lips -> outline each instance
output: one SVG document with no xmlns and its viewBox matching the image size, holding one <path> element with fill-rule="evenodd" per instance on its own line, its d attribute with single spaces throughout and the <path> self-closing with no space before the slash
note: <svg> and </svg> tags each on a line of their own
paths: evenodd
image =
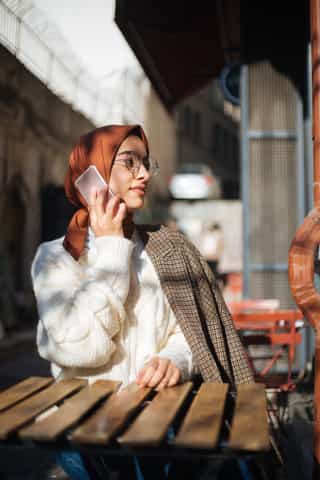
<svg viewBox="0 0 320 480">
<path fill-rule="evenodd" d="M 143 186 L 137 186 L 135 187 L 131 187 L 130 190 L 131 190 L 142 195 L 144 195 L 146 190 L 147 189 Z"/>
</svg>

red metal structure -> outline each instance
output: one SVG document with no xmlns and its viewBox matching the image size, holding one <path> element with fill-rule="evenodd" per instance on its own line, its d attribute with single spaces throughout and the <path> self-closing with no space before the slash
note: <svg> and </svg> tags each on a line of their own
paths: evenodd
<svg viewBox="0 0 320 480">
<path fill-rule="evenodd" d="M 303 316 L 300 310 L 290 310 L 276 309 L 274 310 L 267 310 L 245 311 L 233 313 L 233 317 L 236 328 L 240 331 L 244 343 L 247 348 L 249 361 L 255 373 L 256 381 L 262 382 L 268 387 L 274 388 L 278 387 L 285 391 L 290 391 L 295 387 L 292 377 L 292 369 L 297 345 L 301 343 L 302 337 L 298 330 L 303 326 Z M 285 359 L 287 367 L 287 371 L 285 375 L 281 374 L 274 374 L 272 369 L 281 359 Z M 264 345 L 264 352 L 262 357 L 258 355 L 250 353 L 250 346 Z M 263 367 L 257 368 L 256 361 L 263 363 Z"/>
<path fill-rule="evenodd" d="M 320 241 L 320 0 L 310 0 L 311 27 L 312 71 L 313 115 L 313 151 L 314 173 L 313 191 L 314 195 L 314 207 L 298 230 L 291 244 L 289 255 L 289 279 L 292 293 L 297 304 L 315 330 L 316 335 L 315 360 L 314 409 L 315 413 L 314 424 L 314 478 L 320 479 L 320 295 L 314 285 L 314 261 Z"/>
</svg>

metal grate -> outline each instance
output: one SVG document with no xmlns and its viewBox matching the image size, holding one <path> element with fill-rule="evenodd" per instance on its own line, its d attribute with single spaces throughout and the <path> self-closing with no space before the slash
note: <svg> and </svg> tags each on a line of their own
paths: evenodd
<svg viewBox="0 0 320 480">
<path fill-rule="evenodd" d="M 289 245 L 295 233 L 297 220 L 297 195 L 295 162 L 297 154 L 296 149 L 296 142 L 289 140 L 281 140 L 262 139 L 250 141 L 250 175 L 251 179 L 250 196 L 250 257 L 252 263 L 287 263 Z"/>
<path fill-rule="evenodd" d="M 279 299 L 281 308 L 297 308 L 291 294 L 289 285 L 287 272 L 277 272 L 265 271 L 263 272 L 255 272 L 250 274 L 250 286 L 251 298 L 261 299 L 262 298 L 275 298 Z"/>
<path fill-rule="evenodd" d="M 257 63 L 249 66 L 249 128 L 252 130 L 295 130 L 297 116 L 296 103 L 291 100 L 295 94 L 295 89 L 291 82 L 283 75 L 279 73 L 273 68 L 269 62 Z"/>
<path fill-rule="evenodd" d="M 241 95 L 242 143 L 242 192 L 244 219 L 243 223 L 244 239 L 244 287 L 245 295 L 250 298 L 278 298 L 282 308 L 296 308 L 289 288 L 287 267 L 289 246 L 297 228 L 301 223 L 306 212 L 305 207 L 304 126 L 301 99 L 292 82 L 272 66 L 269 61 L 258 63 L 242 67 Z M 303 340 L 298 349 L 299 367 L 305 366 L 306 356 L 306 339 L 303 333 Z"/>
</svg>

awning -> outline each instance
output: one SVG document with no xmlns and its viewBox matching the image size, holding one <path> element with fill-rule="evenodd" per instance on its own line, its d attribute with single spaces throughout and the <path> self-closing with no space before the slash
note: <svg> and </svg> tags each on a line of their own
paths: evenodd
<svg viewBox="0 0 320 480">
<path fill-rule="evenodd" d="M 239 58 L 240 40 L 240 0 L 226 0 L 187 2 L 180 0 L 164 0 L 160 2 L 153 2 L 149 0 L 116 0 L 116 9 L 115 20 L 165 105 L 170 109 L 179 101 L 203 87 L 219 74 L 225 64 L 226 58 Z"/>
</svg>

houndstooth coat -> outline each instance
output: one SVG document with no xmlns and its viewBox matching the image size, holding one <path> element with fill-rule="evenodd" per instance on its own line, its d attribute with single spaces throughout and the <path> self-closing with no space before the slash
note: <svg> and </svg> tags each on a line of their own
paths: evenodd
<svg viewBox="0 0 320 480">
<path fill-rule="evenodd" d="M 194 360 L 199 369 L 204 381 L 223 382 L 234 384 L 254 382 L 253 377 L 246 357 L 244 348 L 236 331 L 230 314 L 224 301 L 217 283 L 207 263 L 192 243 L 187 240 L 183 234 L 172 231 L 165 227 L 141 225 L 137 227 L 147 252 L 153 263 L 159 277 L 162 288 L 174 313 L 193 354 Z"/>
</svg>

